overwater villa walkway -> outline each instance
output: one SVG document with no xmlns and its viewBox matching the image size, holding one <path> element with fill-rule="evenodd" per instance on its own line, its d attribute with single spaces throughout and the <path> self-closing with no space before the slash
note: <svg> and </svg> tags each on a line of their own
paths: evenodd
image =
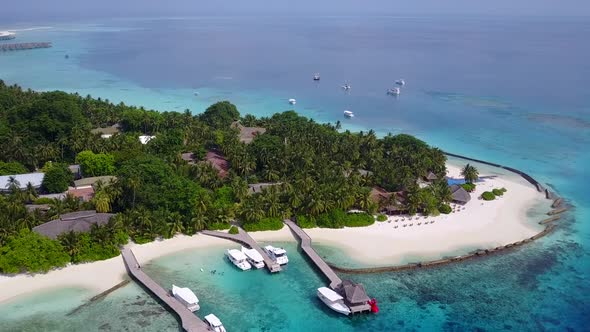
<svg viewBox="0 0 590 332">
<path fill-rule="evenodd" d="M 202 332 L 209 331 L 208 326 L 189 310 L 146 274 L 142 270 L 135 256 L 129 247 L 125 246 L 121 251 L 123 259 L 127 267 L 128 272 L 132 277 L 146 288 L 148 289 L 171 309 L 176 313 L 181 320 L 182 327 L 185 331 L 192 332 Z"/>
<path fill-rule="evenodd" d="M 330 281 L 330 289 L 336 290 L 342 283 L 342 281 L 336 274 L 332 269 L 316 252 L 311 245 L 311 239 L 308 234 L 303 231 L 297 224 L 290 220 L 284 220 L 284 222 L 300 240 L 300 244 L 302 249 L 306 254 L 312 261 L 326 278 Z"/>
<path fill-rule="evenodd" d="M 268 255 L 248 233 L 240 227 L 235 226 L 239 230 L 238 234 L 231 234 L 223 232 L 204 230 L 200 233 L 207 235 L 217 237 L 234 241 L 247 246 L 251 248 L 256 250 L 263 258 L 266 266 L 270 273 L 274 273 L 278 272 L 282 270 L 279 264 L 275 263 Z"/>
</svg>

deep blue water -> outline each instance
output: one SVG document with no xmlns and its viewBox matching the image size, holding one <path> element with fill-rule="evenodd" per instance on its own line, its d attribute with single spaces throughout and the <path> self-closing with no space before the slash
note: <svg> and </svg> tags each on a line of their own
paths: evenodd
<svg viewBox="0 0 590 332">
<path fill-rule="evenodd" d="M 19 32 L 19 40 L 49 40 L 55 43 L 52 49 L 0 55 L 0 79 L 35 89 L 63 89 L 164 110 L 203 111 L 208 104 L 224 98 L 234 102 L 243 113 L 266 115 L 292 108 L 319 121 L 342 121 L 347 128 L 376 130 L 379 134 L 405 132 L 413 134 L 442 149 L 519 168 L 551 187 L 575 206 L 552 235 L 510 253 L 430 270 L 353 277 L 382 294 L 380 318 L 348 327 L 359 330 L 516 330 L 587 331 L 590 291 L 590 211 L 588 181 L 590 174 L 590 88 L 590 22 L 581 20 L 497 19 L 447 19 L 383 17 L 313 17 L 265 18 L 200 18 L 176 20 L 120 20 L 87 24 L 50 24 L 54 29 Z M 397 78 L 404 78 L 407 83 L 398 99 L 384 94 Z M 341 117 L 344 109 L 354 110 L 356 117 L 350 121 Z M 327 318 L 327 327 L 340 328 L 342 320 Z M 339 88 L 346 80 L 354 87 L 347 93 Z M 321 82 L 312 82 L 314 72 L 322 73 Z M 288 105 L 287 98 L 297 98 L 297 106 Z M 301 319 L 299 312 L 289 313 Z"/>
</svg>

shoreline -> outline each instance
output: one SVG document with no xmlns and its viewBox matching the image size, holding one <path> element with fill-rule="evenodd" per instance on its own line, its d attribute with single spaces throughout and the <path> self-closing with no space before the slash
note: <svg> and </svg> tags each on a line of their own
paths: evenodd
<svg viewBox="0 0 590 332">
<path fill-rule="evenodd" d="M 501 251 L 530 242 L 551 232 L 555 218 L 537 220 L 533 225 L 526 214 L 545 205 L 550 209 L 551 203 L 530 183 L 522 183 L 514 179 L 481 169 L 480 174 L 484 179 L 472 195 L 472 200 L 452 214 L 433 217 L 413 217 L 413 221 L 407 220 L 404 224 L 417 223 L 414 227 L 402 227 L 401 216 L 390 217 L 387 222 L 377 222 L 369 227 L 334 229 L 313 228 L 304 230 L 311 236 L 314 245 L 326 246 L 344 253 L 347 260 L 366 264 L 355 267 L 340 266 L 337 262 L 329 261 L 329 265 L 338 272 L 351 273 L 373 273 L 441 265 Z M 90 290 L 94 297 L 129 279 L 123 260 L 120 255 L 108 260 L 68 266 L 39 275 L 0 275 L 0 288 L 5 289 L 0 295 L 0 304 L 7 303 L 34 292 L 56 288 L 81 287 Z M 171 239 L 154 241 L 143 245 L 132 244 L 133 251 L 140 263 L 145 264 L 156 258 L 198 248 L 227 247 L 230 241 L 201 234 L 190 236 L 178 235 Z M 278 231 L 266 231 L 249 233 L 257 242 L 298 242 L 287 226 Z M 505 196 L 493 201 L 482 201 L 477 198 L 485 190 L 489 190 L 493 187 L 507 187 Z M 457 161 L 447 163 L 449 177 L 458 177 Z M 436 222 L 423 226 L 417 226 L 424 220 Z M 495 238 L 490 239 L 490 230 L 498 231 Z"/>
</svg>

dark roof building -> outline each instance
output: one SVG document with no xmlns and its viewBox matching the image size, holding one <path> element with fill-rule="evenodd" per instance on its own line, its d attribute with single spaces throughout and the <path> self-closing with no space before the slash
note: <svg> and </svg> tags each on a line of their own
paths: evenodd
<svg viewBox="0 0 590 332">
<path fill-rule="evenodd" d="M 341 295 L 344 297 L 347 304 L 351 305 L 366 304 L 370 299 L 366 292 L 363 285 L 359 283 L 355 283 L 349 280 L 344 280 L 341 285 L 340 288 Z"/>
<path fill-rule="evenodd" d="M 432 172 L 430 172 L 426 175 L 425 179 L 428 181 L 433 181 L 438 179 L 438 176 Z"/>
<path fill-rule="evenodd" d="M 370 194 L 371 200 L 377 204 L 380 212 L 384 212 L 390 214 L 398 214 L 404 212 L 405 210 L 404 206 L 406 199 L 403 192 L 388 192 L 384 189 L 376 186 L 372 188 Z M 395 201 L 393 202 L 391 198 L 395 194 Z"/>
<path fill-rule="evenodd" d="M 64 214 L 58 219 L 40 225 L 33 228 L 33 231 L 39 234 L 43 235 L 52 239 L 56 239 L 60 234 L 72 231 L 77 232 L 89 232 L 93 224 L 102 225 L 107 224 L 110 219 L 115 214 L 105 213 L 98 213 L 95 211 L 80 211 L 71 213 Z"/>
<path fill-rule="evenodd" d="M 471 197 L 469 193 L 462 187 L 458 185 L 454 184 L 456 185 L 451 185 L 450 188 L 452 195 L 453 201 L 460 204 L 465 204 L 470 201 Z"/>
<path fill-rule="evenodd" d="M 229 169 L 229 163 L 221 153 L 215 151 L 209 150 L 211 151 L 207 151 L 207 153 L 205 157 L 206 161 L 210 163 L 218 172 L 219 177 L 223 178 L 228 175 L 227 174 Z"/>
</svg>

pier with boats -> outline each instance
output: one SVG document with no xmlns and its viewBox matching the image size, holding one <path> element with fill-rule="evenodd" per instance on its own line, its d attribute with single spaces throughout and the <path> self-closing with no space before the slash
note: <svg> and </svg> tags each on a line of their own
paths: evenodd
<svg viewBox="0 0 590 332">
<path fill-rule="evenodd" d="M 237 242 L 257 251 L 262 257 L 265 265 L 270 273 L 274 273 L 282 271 L 280 264 L 274 261 L 258 244 L 249 234 L 240 227 L 235 226 L 238 230 L 238 234 L 231 234 L 223 232 L 215 231 L 203 230 L 202 234 L 230 240 Z"/>
<path fill-rule="evenodd" d="M 146 288 L 161 301 L 164 303 L 180 318 L 183 329 L 188 332 L 201 332 L 210 331 L 209 324 L 202 321 L 186 306 L 174 296 L 173 296 L 152 279 L 144 272 L 141 269 L 140 265 L 132 251 L 129 247 L 124 247 L 121 251 L 122 257 L 127 268 L 127 270 L 130 276 Z"/>
<path fill-rule="evenodd" d="M 329 282 L 329 288 L 323 287 L 318 288 L 318 297 L 328 306 L 335 311 L 346 315 L 365 312 L 378 312 L 376 300 L 369 298 L 362 284 L 355 283 L 349 280 L 342 280 L 311 246 L 311 238 L 294 222 L 290 220 L 284 220 L 284 223 L 289 227 L 296 238 L 298 238 L 302 250 Z"/>
</svg>

